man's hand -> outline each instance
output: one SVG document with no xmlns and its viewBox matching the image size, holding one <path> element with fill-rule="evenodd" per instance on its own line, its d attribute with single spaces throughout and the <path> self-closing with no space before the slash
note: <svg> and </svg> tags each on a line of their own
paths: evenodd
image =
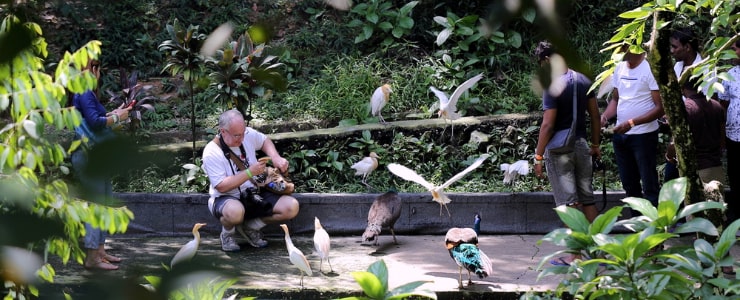
<svg viewBox="0 0 740 300">
<path fill-rule="evenodd" d="M 534 169 L 536 177 L 541 178 L 539 179 L 544 179 L 545 177 L 543 171 L 543 164 L 541 163 L 537 164 L 534 164 Z"/>
<path fill-rule="evenodd" d="M 280 172 L 285 173 L 288 171 L 288 167 L 289 165 L 288 161 L 284 158 L 280 156 L 276 156 L 278 157 L 271 158 L 273 166 L 279 170 Z"/>
</svg>

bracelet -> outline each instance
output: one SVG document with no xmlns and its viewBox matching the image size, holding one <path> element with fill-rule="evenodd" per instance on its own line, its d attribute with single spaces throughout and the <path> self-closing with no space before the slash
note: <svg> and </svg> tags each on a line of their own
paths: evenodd
<svg viewBox="0 0 740 300">
<path fill-rule="evenodd" d="M 245 170 L 246 175 L 247 173 L 248 179 L 253 177 L 253 176 L 250 170 L 248 168 L 246 169 Z"/>
<path fill-rule="evenodd" d="M 119 122 L 120 121 L 120 117 L 116 114 L 115 113 L 111 114 L 111 115 L 113 119 L 113 124 L 115 124 Z"/>
<path fill-rule="evenodd" d="M 540 165 L 542 164 L 542 160 L 535 160 L 534 163 L 534 165 Z"/>
<path fill-rule="evenodd" d="M 543 156 L 541 155 L 535 154 L 535 162 L 540 161 L 544 160 L 543 159 Z"/>
<path fill-rule="evenodd" d="M 633 119 L 629 119 L 628 122 L 631 128 L 632 128 L 636 125 L 635 124 Z"/>
<path fill-rule="evenodd" d="M 590 144 L 590 147 L 593 148 L 598 148 L 601 146 L 598 144 Z"/>
</svg>

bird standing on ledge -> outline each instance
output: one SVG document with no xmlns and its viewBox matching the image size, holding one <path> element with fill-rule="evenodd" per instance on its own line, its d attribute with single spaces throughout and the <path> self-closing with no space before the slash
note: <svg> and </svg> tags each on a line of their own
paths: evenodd
<svg viewBox="0 0 740 300">
<path fill-rule="evenodd" d="M 478 248 L 478 237 L 474 230 L 470 228 L 450 228 L 445 237 L 445 243 L 450 255 L 459 267 L 459 289 L 463 289 L 462 278 L 462 269 L 465 268 L 468 272 L 468 286 L 473 284 L 471 277 L 471 272 L 476 274 L 481 279 L 487 277 L 492 273 L 492 262 L 484 252 Z"/>
<path fill-rule="evenodd" d="M 387 124 L 387 123 L 382 116 L 381 112 L 384 107 L 389 101 L 389 96 L 392 91 L 390 85 L 384 84 L 377 88 L 374 92 L 371 98 L 371 112 L 372 116 L 378 116 L 379 122 L 383 124 Z"/>
<path fill-rule="evenodd" d="M 288 227 L 284 223 L 279 226 L 284 230 L 285 236 L 285 240 L 289 256 L 289 259 L 292 264 L 299 268 L 301 274 L 300 283 L 301 288 L 303 288 L 303 281 L 304 273 L 309 276 L 312 276 L 312 271 L 309 263 L 302 251 L 295 247 L 290 237 Z"/>
<path fill-rule="evenodd" d="M 375 152 L 371 152 L 368 157 L 365 157 L 361 160 L 352 165 L 351 168 L 356 170 L 354 175 L 357 176 L 362 175 L 362 180 L 361 182 L 369 188 L 373 188 L 366 182 L 367 177 L 378 167 L 378 160 L 379 156 Z"/>
<path fill-rule="evenodd" d="M 176 254 L 171 261 L 170 268 L 179 263 L 185 261 L 192 259 L 195 255 L 199 247 L 200 239 L 199 229 L 207 224 L 204 223 L 196 223 L 193 227 L 192 232 L 194 239 L 190 241 L 183 246 L 179 250 Z"/>
</svg>

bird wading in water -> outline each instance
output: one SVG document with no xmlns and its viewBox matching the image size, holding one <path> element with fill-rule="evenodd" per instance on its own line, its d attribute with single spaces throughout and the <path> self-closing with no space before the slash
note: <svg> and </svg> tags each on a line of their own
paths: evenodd
<svg viewBox="0 0 740 300">
<path fill-rule="evenodd" d="M 459 268 L 458 288 L 463 290 L 462 277 L 462 271 L 464 267 L 468 272 L 468 286 L 473 284 L 471 273 L 475 273 L 480 279 L 487 277 L 492 273 L 492 263 L 490 259 L 478 246 L 478 237 L 474 229 L 468 228 L 450 228 L 445 237 L 445 245 L 452 259 L 455 261 Z"/>
<path fill-rule="evenodd" d="M 373 242 L 373 245 L 378 246 L 379 244 L 379 238 L 382 228 L 386 227 L 389 228 L 393 237 L 394 244 L 398 244 L 394 230 L 394 225 L 400 216 L 401 212 L 401 199 L 396 192 L 390 191 L 377 197 L 373 202 L 368 213 L 368 224 L 362 236 L 362 243 Z"/>
<path fill-rule="evenodd" d="M 447 120 L 449 120 L 451 124 L 451 140 L 454 135 L 454 124 L 451 122 L 460 118 L 460 114 L 457 111 L 456 105 L 462 94 L 478 82 L 483 76 L 483 74 L 479 74 L 464 82 L 456 88 L 452 95 L 448 97 L 446 93 L 439 90 L 433 86 L 430 86 L 430 89 L 439 100 L 439 109 L 437 113 L 439 118 L 443 118 L 446 124 Z"/>
<path fill-rule="evenodd" d="M 171 261 L 170 266 L 172 268 L 177 264 L 182 262 L 191 260 L 195 255 L 199 247 L 200 239 L 199 229 L 207 224 L 203 223 L 196 223 L 193 227 L 192 232 L 194 239 L 190 241 L 180 248 Z"/>
<path fill-rule="evenodd" d="M 354 176 L 362 176 L 361 182 L 370 189 L 373 188 L 366 181 L 367 177 L 378 167 L 378 162 L 379 156 L 375 152 L 371 152 L 368 157 L 365 157 L 361 160 L 352 165 L 351 168 L 356 170 Z"/>
<path fill-rule="evenodd" d="M 387 123 L 384 119 L 381 114 L 382 110 L 389 101 L 390 93 L 393 93 L 389 84 L 384 84 L 377 88 L 374 92 L 371 98 L 371 112 L 372 116 L 378 117 L 380 123 L 387 124 Z"/>
<path fill-rule="evenodd" d="M 448 196 L 444 193 L 444 189 L 460 179 L 480 166 L 489 156 L 488 154 L 483 154 L 475 161 L 471 165 L 442 184 L 437 186 L 430 183 L 414 171 L 402 165 L 393 163 L 388 165 L 388 168 L 391 172 L 405 180 L 415 182 L 425 187 L 432 195 L 432 200 L 440 204 L 440 217 L 442 214 L 443 205 L 449 216 L 451 216 L 446 204 L 451 202 Z"/>
<path fill-rule="evenodd" d="M 300 280 L 300 285 L 303 289 L 303 281 L 304 273 L 309 276 L 312 276 L 312 271 L 309 263 L 302 251 L 295 247 L 291 239 L 289 234 L 289 230 L 286 224 L 281 224 L 280 226 L 283 230 L 285 234 L 285 240 L 290 262 L 300 270 L 301 275 Z"/>
<path fill-rule="evenodd" d="M 330 262 L 329 257 L 330 247 L 331 249 L 330 241 L 330 237 L 326 231 L 321 224 L 319 219 L 316 216 L 314 222 L 315 227 L 315 231 L 313 240 L 315 249 L 320 259 L 320 273 L 322 270 L 322 266 L 324 258 L 329 264 L 330 268 L 330 272 L 334 272 Z"/>
</svg>

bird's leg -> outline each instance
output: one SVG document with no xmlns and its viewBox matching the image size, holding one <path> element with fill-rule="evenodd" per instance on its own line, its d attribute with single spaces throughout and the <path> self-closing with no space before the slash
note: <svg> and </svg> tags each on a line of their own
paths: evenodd
<svg viewBox="0 0 740 300">
<path fill-rule="evenodd" d="M 455 121 L 451 120 L 450 122 L 451 126 L 451 136 L 450 141 L 453 141 L 454 137 L 454 124 L 453 122 Z"/>
<path fill-rule="evenodd" d="M 327 260 L 330 266 L 330 272 L 333 273 L 334 271 L 333 272 L 333 267 L 331 265 L 329 257 L 327 255 Z"/>
<path fill-rule="evenodd" d="M 320 258 L 320 269 L 319 270 L 321 274 L 322 270 L 323 258 Z"/>
<path fill-rule="evenodd" d="M 380 123 L 385 124 L 383 125 L 387 125 L 387 123 L 384 119 L 380 113 L 378 115 Z"/>
<path fill-rule="evenodd" d="M 391 231 L 394 242 L 394 244 L 398 245 L 398 244 L 394 231 L 394 230 L 391 226 L 390 231 Z"/>
<path fill-rule="evenodd" d="M 303 283 L 303 275 L 304 277 L 303 272 L 301 269 L 300 285 L 302 290 L 304 288 Z"/>
<path fill-rule="evenodd" d="M 473 283 L 471 277 L 471 273 L 468 269 L 468 278 L 469 276 L 468 286 L 475 284 Z"/>
<path fill-rule="evenodd" d="M 462 267 L 459 266 L 459 282 L 458 280 L 459 284 L 458 289 L 464 289 L 462 282 Z"/>
<path fill-rule="evenodd" d="M 440 202 L 440 216 L 443 216 L 442 209 L 443 205 L 445 209 L 448 213 L 448 217 L 451 217 L 451 214 L 448 208 L 447 209 L 447 205 Z"/>
</svg>

